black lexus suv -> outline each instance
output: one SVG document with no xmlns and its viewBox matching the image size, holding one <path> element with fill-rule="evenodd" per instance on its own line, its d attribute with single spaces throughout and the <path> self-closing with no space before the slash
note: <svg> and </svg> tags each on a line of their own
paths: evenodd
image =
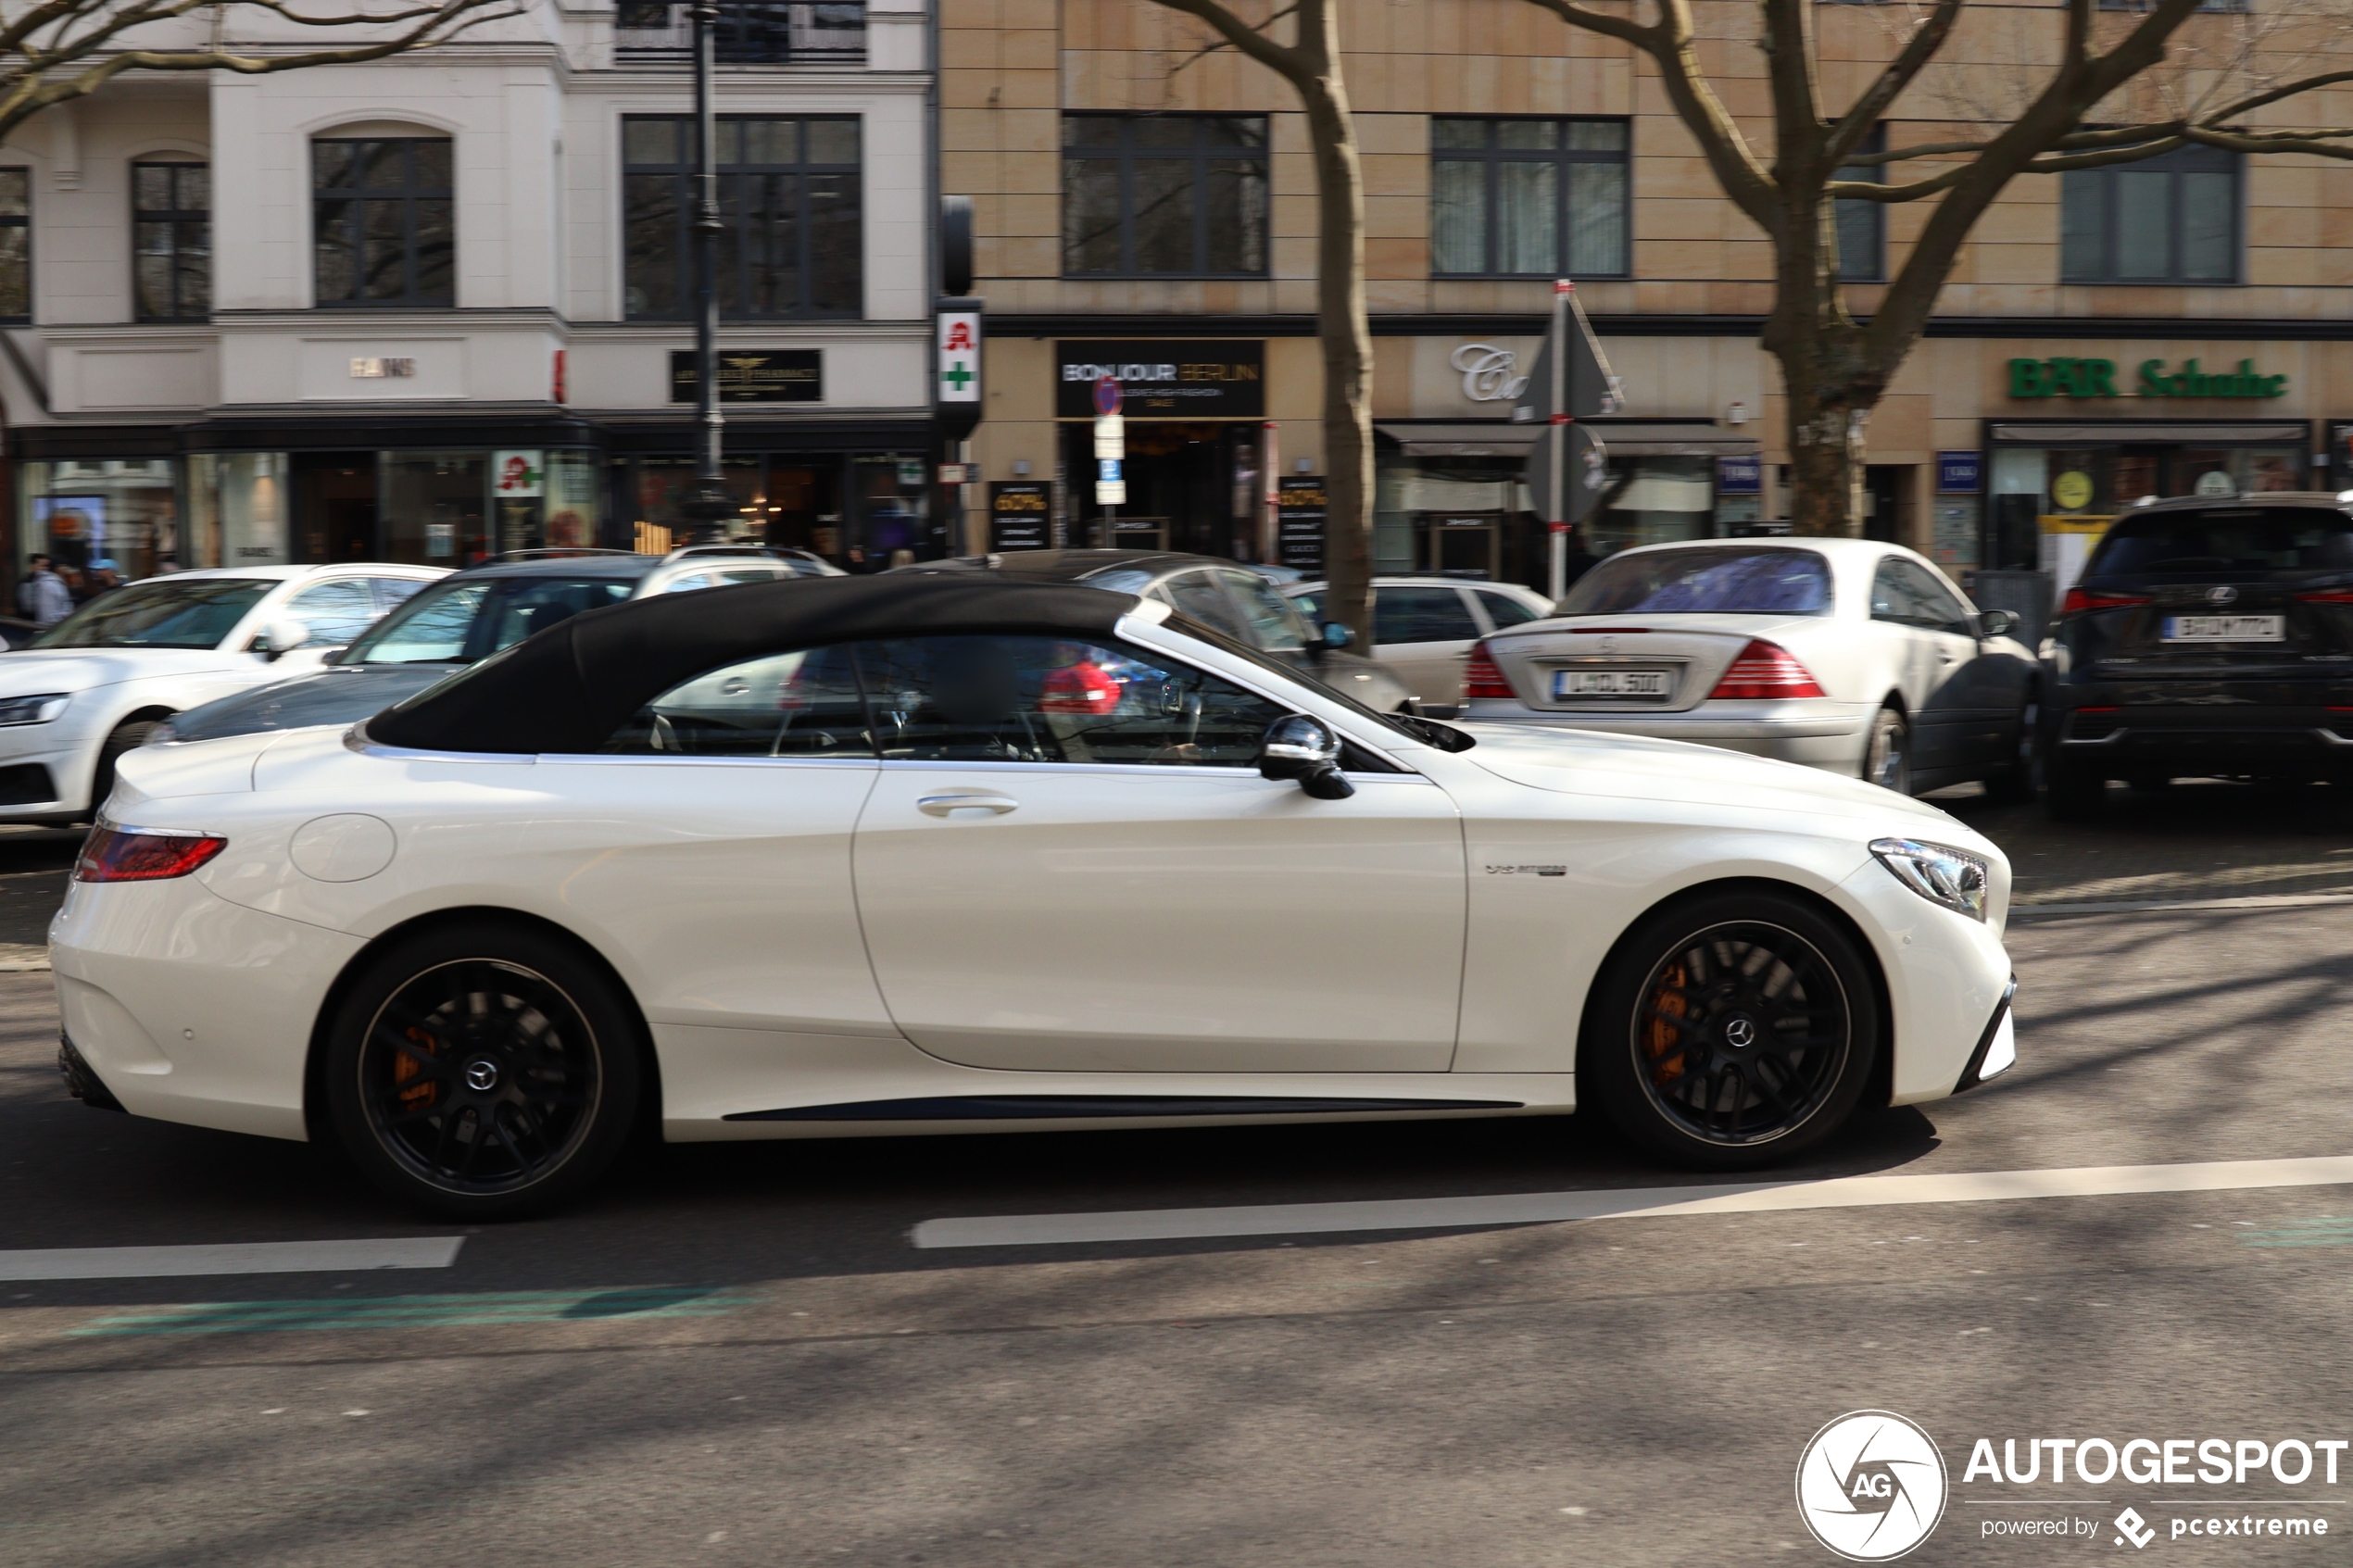
<svg viewBox="0 0 2353 1568">
<path fill-rule="evenodd" d="M 2216 775 L 2288 780 L 2353 777 L 2353 491 L 2346 495 L 2287 493 L 2159 500 L 2126 510 L 2107 531 L 2062 602 L 2046 661 L 2040 730 L 2047 807 L 2054 816 L 2075 819 L 2097 809 L 2108 779 L 2152 788 L 2174 777 Z"/>
</svg>

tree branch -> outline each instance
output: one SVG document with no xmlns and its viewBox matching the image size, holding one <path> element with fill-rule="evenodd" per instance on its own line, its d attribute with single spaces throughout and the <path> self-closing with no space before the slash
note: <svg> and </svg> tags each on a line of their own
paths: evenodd
<svg viewBox="0 0 2353 1568">
<path fill-rule="evenodd" d="M 1169 68 L 1166 74 L 1172 78 L 1190 66 L 1223 49 L 1232 46 L 1231 41 L 1221 36 Z M 1270 15 L 1264 25 L 1269 27 L 1287 17 L 1295 15 L 1298 8 L 1296 4 L 1286 6 Z"/>
<path fill-rule="evenodd" d="M 1242 20 L 1217 0 L 1157 0 L 1158 4 L 1205 21 L 1242 54 L 1296 83 L 1314 75 L 1314 67 L 1308 56 L 1296 47 L 1278 44 Z"/>
<path fill-rule="evenodd" d="M 1824 155 L 1827 166 L 1839 169 L 1904 89 L 1913 82 L 1945 42 L 1962 8 L 1964 0 L 1939 0 L 1935 10 L 1914 32 L 1894 59 L 1855 103 L 1833 130 Z"/>
</svg>

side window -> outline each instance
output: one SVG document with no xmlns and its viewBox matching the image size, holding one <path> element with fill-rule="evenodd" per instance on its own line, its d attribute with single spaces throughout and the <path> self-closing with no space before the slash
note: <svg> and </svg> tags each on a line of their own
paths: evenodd
<svg viewBox="0 0 2353 1568">
<path fill-rule="evenodd" d="M 526 582 L 496 598 L 486 610 L 490 625 L 475 633 L 478 657 L 500 651 L 577 613 L 623 601 L 630 596 L 631 584 L 621 583 L 553 580 L 543 582 Z"/>
<path fill-rule="evenodd" d="M 361 651 L 370 661 L 391 663 L 456 661 L 465 658 L 467 640 L 490 586 L 479 580 L 439 591 L 405 620 L 388 626 Z"/>
<path fill-rule="evenodd" d="M 1248 640 L 1263 650 L 1277 653 L 1297 652 L 1304 649 L 1305 638 L 1293 608 L 1276 593 L 1265 580 L 1252 572 L 1228 570 L 1218 573 L 1239 603 L 1254 634 Z"/>
<path fill-rule="evenodd" d="M 1541 618 L 1538 611 L 1513 596 L 1488 590 L 1476 590 L 1480 607 L 1484 609 L 1494 627 L 1499 630 L 1529 622 Z"/>
<path fill-rule="evenodd" d="M 679 593 L 695 591 L 714 586 L 718 580 L 710 572 L 697 572 L 673 579 L 662 587 L 662 593 Z"/>
<path fill-rule="evenodd" d="M 1965 636 L 1974 636 L 1975 629 L 1965 606 L 1940 577 L 1917 562 L 1898 559 L 1894 564 L 1911 583 L 1914 599 L 1920 610 L 1922 625 Z"/>
<path fill-rule="evenodd" d="M 428 585 L 426 582 L 406 578 L 377 578 L 369 580 L 374 592 L 379 613 L 387 613 L 402 605 L 422 588 Z"/>
<path fill-rule="evenodd" d="M 1881 560 L 1875 571 L 1871 591 L 1870 608 L 1873 620 L 1908 625 L 1917 623 L 1917 610 L 1909 586 L 1898 571 L 1899 562 L 1892 557 Z"/>
<path fill-rule="evenodd" d="M 1236 611 L 1208 571 L 1195 571 L 1170 579 L 1163 585 L 1178 612 L 1246 644 L 1252 643 L 1250 634 L 1239 622 Z"/>
<path fill-rule="evenodd" d="M 296 594 L 286 605 L 286 616 L 304 624 L 310 631 L 304 646 L 342 646 L 353 641 L 373 622 L 379 611 L 368 579 L 344 578 L 317 583 Z"/>
<path fill-rule="evenodd" d="M 1265 729 L 1289 710 L 1215 676 L 1123 646 L 1037 637 L 942 636 L 862 644 L 859 665 L 874 709 L 876 744 L 887 759 L 1250 766 L 1254 763 Z"/>
<path fill-rule="evenodd" d="M 727 664 L 678 684 L 641 708 L 600 749 L 609 754 L 676 756 L 684 759 L 764 757 L 871 757 L 875 752 L 868 735 L 853 650 L 846 645 L 765 655 Z"/>
<path fill-rule="evenodd" d="M 1445 584 L 1382 587 L 1377 590 L 1374 608 L 1375 639 L 1378 645 L 1390 645 L 1476 640 L 1481 632 L 1454 587 Z"/>
<path fill-rule="evenodd" d="M 1321 588 L 1290 594 L 1288 600 L 1309 625 L 1315 625 L 1321 621 L 1323 593 Z"/>
</svg>

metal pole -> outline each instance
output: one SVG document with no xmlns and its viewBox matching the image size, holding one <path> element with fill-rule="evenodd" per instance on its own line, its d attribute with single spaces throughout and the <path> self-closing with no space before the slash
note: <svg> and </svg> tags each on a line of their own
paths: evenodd
<svg viewBox="0 0 2353 1568">
<path fill-rule="evenodd" d="M 1564 498 L 1567 429 L 1570 417 L 1567 409 L 1567 307 L 1574 284 L 1567 280 L 1557 280 L 1554 297 L 1549 385 L 1551 417 L 1546 434 L 1549 456 L 1546 509 L 1548 532 L 1548 595 L 1556 601 L 1566 594 L 1567 528 Z"/>
<path fill-rule="evenodd" d="M 696 350 L 698 472 L 693 493 L 682 510 L 692 524 L 688 542 L 698 544 L 724 543 L 726 520 L 734 509 L 725 486 L 722 463 L 724 419 L 718 407 L 716 345 L 718 305 L 716 271 L 717 240 L 723 227 L 719 210 L 713 98 L 714 29 L 719 14 L 716 0 L 698 0 L 691 10 L 697 197 L 693 225 L 696 304 Z"/>
</svg>

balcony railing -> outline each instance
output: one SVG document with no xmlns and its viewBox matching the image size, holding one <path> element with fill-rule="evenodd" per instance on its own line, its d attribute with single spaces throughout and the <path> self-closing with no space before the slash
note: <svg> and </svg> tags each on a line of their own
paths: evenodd
<svg viewBox="0 0 2353 1568">
<path fill-rule="evenodd" d="M 812 3 L 809 0 L 721 0 L 714 46 L 717 62 L 724 65 L 774 64 L 862 65 L 866 55 L 866 23 L 862 3 Z M 691 45 L 689 6 L 681 0 L 619 0 L 616 49 L 623 60 L 685 59 Z"/>
</svg>

